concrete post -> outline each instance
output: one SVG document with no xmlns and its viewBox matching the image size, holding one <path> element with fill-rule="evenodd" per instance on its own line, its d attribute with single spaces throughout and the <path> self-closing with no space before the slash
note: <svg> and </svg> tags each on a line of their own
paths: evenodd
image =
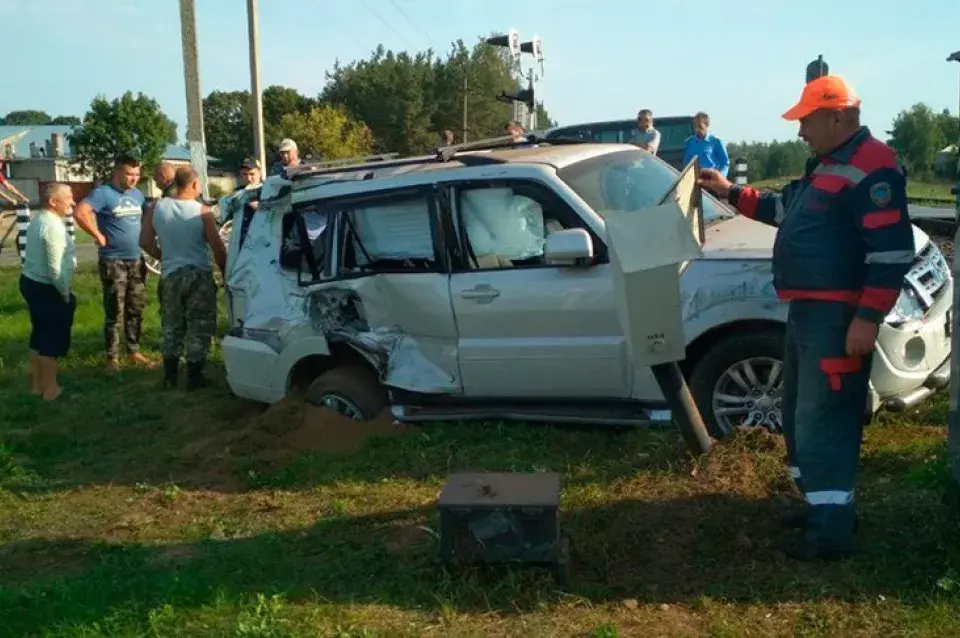
<svg viewBox="0 0 960 638">
<path fill-rule="evenodd" d="M 187 106 L 187 139 L 191 165 L 199 174 L 203 199 L 209 199 L 207 174 L 207 162 L 203 126 L 202 98 L 200 88 L 195 10 L 195 0 L 180 0 L 180 17 Z"/>
<path fill-rule="evenodd" d="M 265 177 L 267 169 L 264 138 L 263 109 L 262 92 L 260 80 L 259 51 L 258 0 L 247 0 L 248 22 L 248 32 L 250 55 L 251 97 L 255 155 L 260 162 Z"/>
</svg>

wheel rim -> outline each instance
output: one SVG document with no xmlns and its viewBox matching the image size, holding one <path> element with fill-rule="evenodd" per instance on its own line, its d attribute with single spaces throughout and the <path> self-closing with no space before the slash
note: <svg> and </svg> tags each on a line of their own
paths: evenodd
<svg viewBox="0 0 960 638">
<path fill-rule="evenodd" d="M 720 428 L 727 434 L 731 433 L 738 427 L 761 427 L 775 433 L 782 433 L 782 361 L 761 356 L 742 360 L 729 367 L 719 378 L 714 389 L 712 403 L 715 418 Z"/>
<path fill-rule="evenodd" d="M 361 411 L 354 402 L 338 394 L 327 394 L 322 397 L 321 402 L 322 406 L 336 412 L 353 420 L 361 421 L 365 420 Z"/>
</svg>

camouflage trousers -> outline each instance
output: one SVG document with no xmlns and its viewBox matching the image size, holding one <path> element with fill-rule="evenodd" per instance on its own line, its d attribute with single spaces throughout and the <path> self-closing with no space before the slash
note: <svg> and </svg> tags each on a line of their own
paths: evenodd
<svg viewBox="0 0 960 638">
<path fill-rule="evenodd" d="M 183 267 L 161 278 L 159 284 L 159 292 L 162 337 L 161 350 L 164 359 L 179 359 L 185 349 L 187 364 L 204 364 L 216 329 L 217 315 L 217 290 L 211 271 L 192 267 Z"/>
<path fill-rule="evenodd" d="M 103 293 L 103 304 L 105 320 L 104 327 L 105 348 L 108 357 L 115 358 L 119 356 L 120 332 L 120 322 L 123 321 L 127 353 L 138 353 L 140 349 L 142 318 L 147 301 L 146 286 L 146 267 L 143 258 L 135 260 L 99 259 L 99 272 Z"/>
</svg>

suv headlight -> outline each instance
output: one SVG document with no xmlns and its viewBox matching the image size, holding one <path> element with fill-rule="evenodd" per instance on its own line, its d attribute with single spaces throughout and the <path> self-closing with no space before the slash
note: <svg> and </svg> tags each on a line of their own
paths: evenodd
<svg viewBox="0 0 960 638">
<path fill-rule="evenodd" d="M 892 326 L 898 326 L 910 321 L 919 320 L 923 318 L 925 312 L 914 291 L 910 289 L 902 290 L 894 307 L 884 320 Z"/>
</svg>

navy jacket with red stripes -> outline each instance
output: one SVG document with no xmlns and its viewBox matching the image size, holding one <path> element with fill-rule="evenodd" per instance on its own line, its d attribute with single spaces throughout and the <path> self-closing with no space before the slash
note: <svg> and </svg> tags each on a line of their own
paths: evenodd
<svg viewBox="0 0 960 638">
<path fill-rule="evenodd" d="M 743 215 L 779 228 L 773 250 L 774 285 L 780 299 L 812 299 L 848 303 L 857 306 L 857 316 L 875 323 L 882 322 L 896 302 L 915 255 L 912 226 L 907 211 L 905 176 L 894 150 L 873 137 L 863 126 L 851 139 L 828 155 L 811 159 L 802 178 L 791 182 L 778 194 L 762 193 L 748 186 L 732 188 L 728 199 Z"/>
</svg>

